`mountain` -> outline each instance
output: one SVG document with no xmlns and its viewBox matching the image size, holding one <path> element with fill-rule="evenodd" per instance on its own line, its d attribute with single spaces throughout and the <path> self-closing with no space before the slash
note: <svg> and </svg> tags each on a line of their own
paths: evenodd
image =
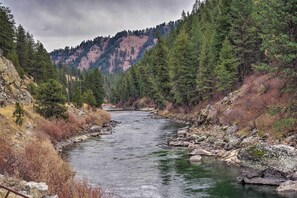
<svg viewBox="0 0 297 198">
<path fill-rule="evenodd" d="M 137 63 L 147 50 L 153 47 L 157 41 L 156 36 L 158 31 L 163 36 L 167 35 L 176 26 L 178 22 L 171 22 L 167 23 L 164 23 L 153 28 L 148 28 L 144 30 L 130 31 L 123 31 L 118 33 L 113 37 L 98 37 L 92 40 L 84 41 L 79 45 L 73 48 L 68 46 L 63 49 L 54 50 L 54 51 L 50 53 L 52 60 L 56 65 L 64 64 L 81 70 L 93 68 L 99 68 L 104 73 L 108 73 L 123 72 L 130 68 L 133 64 Z"/>
</svg>

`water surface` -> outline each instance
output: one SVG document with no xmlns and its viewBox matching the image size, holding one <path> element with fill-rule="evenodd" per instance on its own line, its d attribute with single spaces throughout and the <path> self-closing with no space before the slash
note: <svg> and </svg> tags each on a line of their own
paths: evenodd
<svg viewBox="0 0 297 198">
<path fill-rule="evenodd" d="M 117 127 L 113 129 L 113 135 L 100 138 L 94 138 L 71 147 L 66 154 L 67 159 L 74 168 L 77 173 L 77 177 L 86 179 L 89 181 L 113 192 L 116 197 L 139 198 L 184 198 L 188 197 L 235 198 L 271 198 L 284 197 L 277 194 L 274 187 L 241 185 L 236 182 L 236 177 L 239 171 L 236 167 L 228 166 L 224 163 L 210 158 L 204 158 L 201 164 L 193 165 L 189 163 L 188 151 L 184 149 L 172 148 L 168 147 L 166 143 L 168 139 L 176 134 L 176 129 L 182 125 L 163 119 L 153 119 L 148 112 L 134 112 L 123 111 L 119 112 L 111 112 L 112 119 L 122 122 Z"/>
</svg>

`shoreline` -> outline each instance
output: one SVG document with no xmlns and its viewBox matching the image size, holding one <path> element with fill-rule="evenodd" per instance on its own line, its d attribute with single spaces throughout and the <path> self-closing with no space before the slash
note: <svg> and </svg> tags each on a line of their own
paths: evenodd
<svg viewBox="0 0 297 198">
<path fill-rule="evenodd" d="M 152 115 L 156 118 L 165 118 L 177 122 L 186 124 L 188 126 L 178 129 L 176 133 L 177 136 L 168 140 L 168 145 L 174 147 L 181 147 L 189 149 L 189 161 L 192 163 L 199 162 L 205 157 L 212 157 L 225 162 L 229 165 L 240 166 L 241 172 L 237 179 L 238 183 L 244 184 L 277 186 L 276 191 L 279 193 L 297 193 L 297 149 L 288 145 L 279 143 L 278 145 L 274 143 L 270 144 L 264 141 L 259 136 L 256 131 L 240 139 L 236 134 L 239 130 L 236 125 L 230 126 L 222 126 L 214 124 L 200 124 L 198 125 L 188 120 L 181 120 L 182 115 L 175 115 L 165 116 L 157 112 Z"/>
<path fill-rule="evenodd" d="M 60 153 L 63 153 L 66 148 L 78 143 L 85 141 L 91 138 L 98 137 L 106 135 L 112 135 L 112 130 L 119 122 L 112 120 L 107 124 L 102 126 L 94 125 L 90 127 L 86 130 L 82 131 L 82 133 L 78 135 L 71 137 L 53 144 L 54 148 Z"/>
</svg>

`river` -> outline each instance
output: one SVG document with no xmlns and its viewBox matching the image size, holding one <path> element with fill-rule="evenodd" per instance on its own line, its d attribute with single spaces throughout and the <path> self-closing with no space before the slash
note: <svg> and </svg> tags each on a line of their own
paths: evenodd
<svg viewBox="0 0 297 198">
<path fill-rule="evenodd" d="M 120 112 L 111 112 L 112 119 L 122 123 L 114 128 L 112 136 L 104 136 L 100 138 L 95 138 L 75 145 L 69 148 L 66 152 L 66 157 L 77 173 L 77 178 L 84 178 L 93 184 L 99 185 L 113 193 L 115 197 L 136 198 L 184 198 L 188 197 L 235 198 L 272 198 L 283 197 L 276 193 L 274 187 L 241 185 L 236 182 L 236 177 L 239 171 L 236 167 L 227 165 L 212 158 L 204 158 L 202 162 L 194 165 L 189 163 L 188 151 L 185 149 L 168 147 L 166 143 L 168 139 L 176 134 L 177 128 L 183 126 L 165 119 L 153 119 L 148 112 L 136 112 L 122 111 Z"/>
</svg>

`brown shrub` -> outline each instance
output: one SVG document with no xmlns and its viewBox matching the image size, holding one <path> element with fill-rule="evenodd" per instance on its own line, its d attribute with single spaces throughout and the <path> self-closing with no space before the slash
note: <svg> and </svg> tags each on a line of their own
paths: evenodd
<svg viewBox="0 0 297 198">
<path fill-rule="evenodd" d="M 47 120 L 43 120 L 38 123 L 38 130 L 46 134 L 50 137 L 51 141 L 60 141 L 62 140 L 78 134 L 82 129 L 84 122 L 77 119 L 74 115 L 70 114 L 68 120 L 59 119 Z"/>
<path fill-rule="evenodd" d="M 6 174 L 10 175 L 14 173 L 15 169 L 14 165 L 15 167 L 16 158 L 13 151 L 12 146 L 11 140 L 7 138 L 1 137 L 0 138 L 0 146 L 1 150 L 0 155 L 0 173 L 2 174 Z"/>
<path fill-rule="evenodd" d="M 49 186 L 49 190 L 54 193 L 59 192 L 60 187 L 72 179 L 74 174 L 70 167 L 66 162 L 62 160 L 57 152 L 53 147 L 49 140 L 41 139 L 33 139 L 27 143 L 25 147 L 23 152 L 19 154 L 19 163 L 18 170 L 20 177 L 28 181 L 46 182 Z"/>
<path fill-rule="evenodd" d="M 218 112 L 223 124 L 231 124 L 236 123 L 242 128 L 247 126 L 251 123 L 255 121 L 258 117 L 266 113 L 269 107 L 281 105 L 287 103 L 287 97 L 283 94 L 282 89 L 284 85 L 284 81 L 281 79 L 267 75 L 253 75 L 246 78 L 244 85 L 241 87 L 240 92 L 241 93 L 237 100 L 234 102 L 230 108 L 232 110 L 227 114 L 225 116 L 226 107 L 217 105 L 215 106 L 220 109 Z"/>
<path fill-rule="evenodd" d="M 105 192 L 99 187 L 94 187 L 89 184 L 85 181 L 77 181 L 71 180 L 73 181 L 68 182 L 62 186 L 58 194 L 60 198 L 84 198 L 82 197 L 91 198 L 105 198 L 110 197 L 112 196 Z"/>
</svg>

